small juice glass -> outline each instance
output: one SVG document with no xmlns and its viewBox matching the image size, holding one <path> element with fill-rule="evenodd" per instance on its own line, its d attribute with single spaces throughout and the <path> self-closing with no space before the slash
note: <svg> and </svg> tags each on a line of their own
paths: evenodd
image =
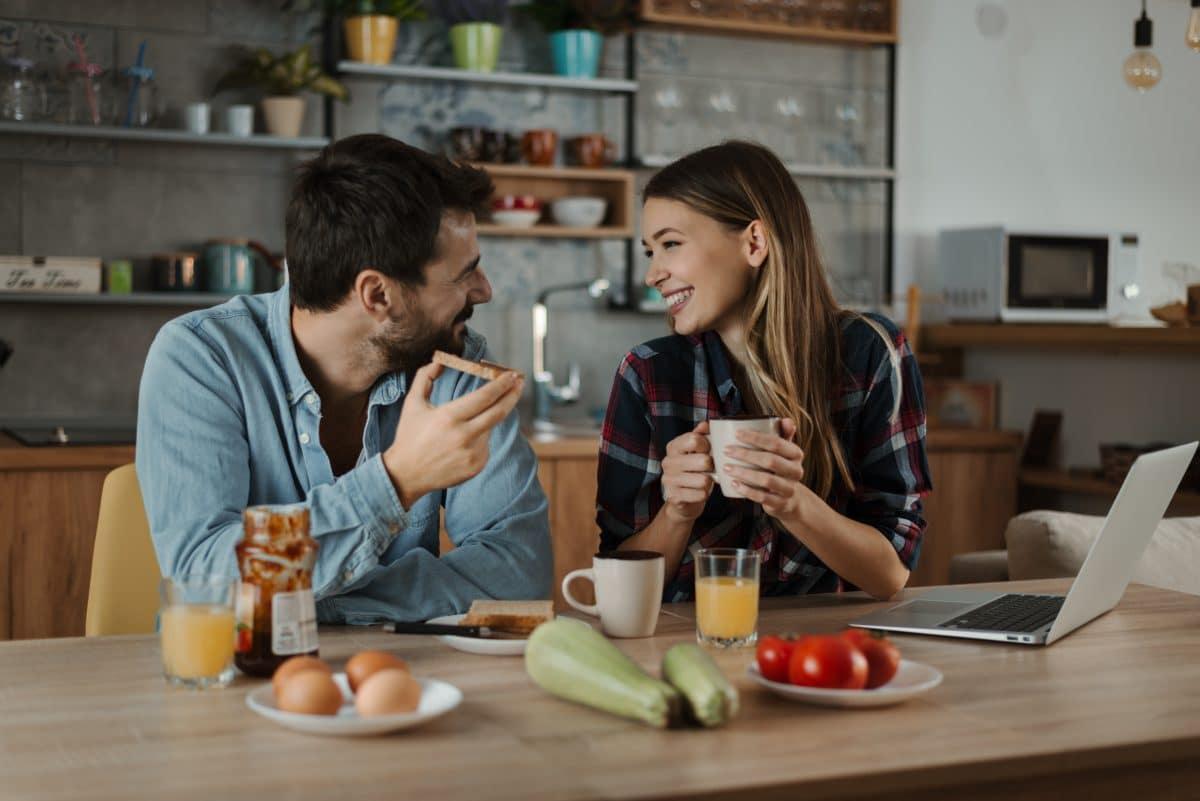
<svg viewBox="0 0 1200 801">
<path fill-rule="evenodd" d="M 757 640 L 757 621 L 760 579 L 760 557 L 757 551 L 733 548 L 698 549 L 695 558 L 696 569 L 695 594 L 698 643 L 722 648 L 753 646 Z"/>
<path fill-rule="evenodd" d="M 190 575 L 164 579 L 160 585 L 161 606 L 160 617 L 161 641 L 164 675 L 171 683 L 198 689 L 227 686 L 234 678 L 235 608 L 237 580 L 231 577 L 202 575 Z"/>
</svg>

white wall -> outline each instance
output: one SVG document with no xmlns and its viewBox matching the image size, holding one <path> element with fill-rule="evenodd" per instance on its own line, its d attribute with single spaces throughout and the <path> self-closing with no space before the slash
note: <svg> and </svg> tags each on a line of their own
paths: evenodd
<svg viewBox="0 0 1200 801">
<path fill-rule="evenodd" d="M 1021 227 L 1135 231 L 1139 233 L 1144 307 L 1182 298 L 1162 273 L 1164 263 L 1188 263 L 1200 282 L 1200 57 L 1183 43 L 1188 0 L 1150 0 L 1147 11 L 1154 22 L 1154 51 L 1163 65 L 1163 79 L 1156 88 L 1141 94 L 1124 84 L 1121 68 L 1132 47 L 1133 21 L 1141 11 L 1136 0 L 906 0 L 901 3 L 897 129 L 896 286 L 900 291 L 913 279 L 935 296 L 942 286 L 936 267 L 936 233 L 942 227 L 996 223 Z M 1002 380 L 1001 426 L 1026 430 L 1035 408 L 1063 408 L 1066 464 L 1097 464 L 1097 442 L 1192 438 L 1200 434 L 1200 359 L 979 351 L 968 355 L 967 378 Z M 1001 33 L 984 34 L 986 19 L 1004 22 Z"/>
</svg>

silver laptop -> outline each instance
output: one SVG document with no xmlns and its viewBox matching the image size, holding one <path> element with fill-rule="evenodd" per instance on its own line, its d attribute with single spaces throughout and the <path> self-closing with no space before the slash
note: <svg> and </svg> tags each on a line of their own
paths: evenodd
<svg viewBox="0 0 1200 801">
<path fill-rule="evenodd" d="M 1142 455 L 1134 463 L 1114 500 L 1101 530 L 1066 596 L 949 588 L 931 590 L 917 598 L 853 621 L 850 626 L 891 631 L 1047 646 L 1114 607 L 1124 593 L 1143 552 L 1167 508 L 1199 444 L 1193 443 Z"/>
</svg>

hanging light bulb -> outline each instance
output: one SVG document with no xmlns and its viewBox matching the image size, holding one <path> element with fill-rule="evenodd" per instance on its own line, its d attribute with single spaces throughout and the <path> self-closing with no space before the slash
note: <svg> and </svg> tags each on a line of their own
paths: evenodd
<svg viewBox="0 0 1200 801">
<path fill-rule="evenodd" d="M 1140 91 L 1144 91 L 1156 85 L 1161 77 L 1161 65 L 1159 61 L 1149 49 L 1152 43 L 1152 22 L 1146 14 L 1146 4 L 1143 0 L 1141 17 L 1135 21 L 1134 39 L 1135 51 L 1124 62 L 1124 76 L 1127 83 L 1132 87 Z"/>
<path fill-rule="evenodd" d="M 1191 0 L 1191 9 L 1186 34 L 1186 43 L 1193 51 L 1200 52 L 1200 0 Z"/>
</svg>

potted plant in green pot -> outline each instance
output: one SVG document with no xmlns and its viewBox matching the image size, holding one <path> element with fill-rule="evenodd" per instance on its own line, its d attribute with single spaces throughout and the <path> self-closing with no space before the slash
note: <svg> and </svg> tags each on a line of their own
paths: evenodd
<svg viewBox="0 0 1200 801">
<path fill-rule="evenodd" d="M 330 12 L 340 14 L 343 18 L 343 30 L 348 58 L 355 61 L 381 65 L 391 63 L 395 47 L 400 21 L 425 19 L 427 15 L 422 0 L 328 0 L 327 7 Z"/>
<path fill-rule="evenodd" d="M 236 64 L 219 79 L 213 94 L 229 89 L 253 87 L 263 89 L 262 110 L 268 132 L 273 135 L 292 138 L 299 135 L 305 107 L 305 99 L 300 93 L 307 91 L 330 96 L 345 101 L 350 95 L 342 83 L 324 73 L 319 64 L 313 60 L 309 45 L 305 44 L 295 51 L 275 55 L 263 47 L 253 51 L 242 50 Z"/>
<path fill-rule="evenodd" d="M 449 28 L 455 65 L 462 69 L 487 72 L 494 71 L 499 57 L 503 23 L 508 12 L 508 0 L 425 0 L 432 14 L 443 20 Z"/>
<path fill-rule="evenodd" d="M 525 8 L 526 13 L 533 17 L 549 35 L 554 72 L 559 75 L 580 78 L 594 78 L 598 75 L 605 36 L 621 32 L 632 27 L 636 14 L 635 4 L 629 0 L 532 0 Z"/>
</svg>

